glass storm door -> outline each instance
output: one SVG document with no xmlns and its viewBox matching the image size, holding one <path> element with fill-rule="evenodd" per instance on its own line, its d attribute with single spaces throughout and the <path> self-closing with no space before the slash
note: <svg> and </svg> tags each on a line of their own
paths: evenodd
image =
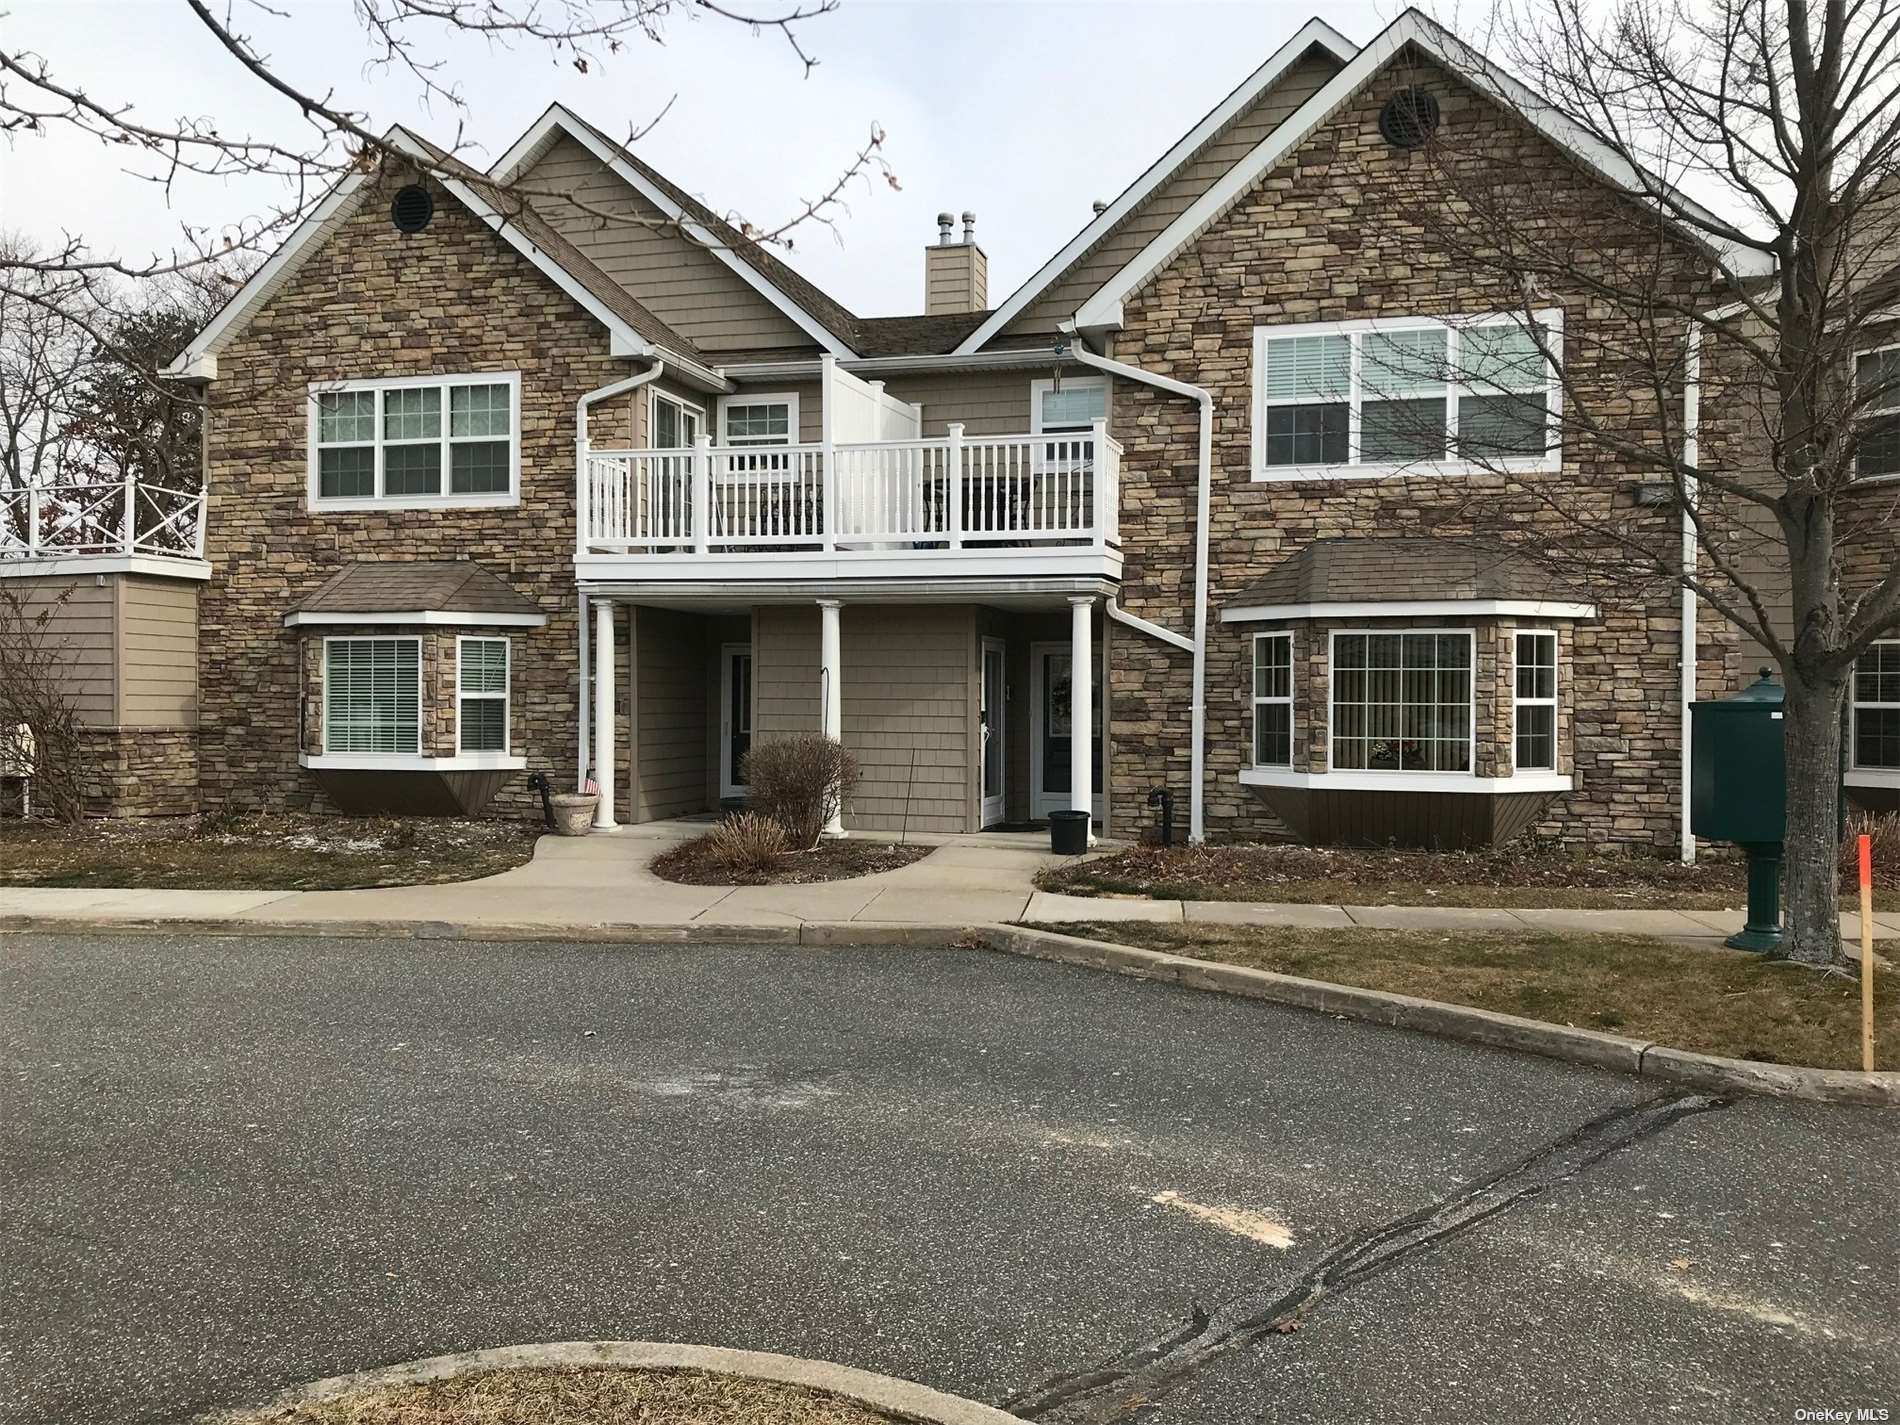
<svg viewBox="0 0 1900 1425">
<path fill-rule="evenodd" d="M 721 797 L 744 796 L 749 788 L 738 779 L 742 776 L 745 755 L 749 751 L 752 733 L 751 709 L 752 653 L 749 645 L 725 645 L 722 659 L 721 752 Z"/>
<path fill-rule="evenodd" d="M 1071 798 L 1071 739 L 1074 731 L 1071 704 L 1071 650 L 1066 644 L 1038 644 L 1032 649 L 1033 701 L 1032 745 L 1034 752 L 1032 815 L 1045 818 L 1051 811 L 1069 809 Z M 1101 676 L 1099 668 L 1091 681 L 1090 723 L 1092 732 L 1091 780 L 1093 789 L 1092 814 L 1099 818 L 1102 808 Z"/>
<path fill-rule="evenodd" d="M 1005 821 L 1006 742 L 1005 737 L 1006 667 L 1005 645 L 1000 640 L 985 638 L 983 642 L 980 723 L 982 746 L 982 777 L 981 826 L 990 826 Z"/>
</svg>

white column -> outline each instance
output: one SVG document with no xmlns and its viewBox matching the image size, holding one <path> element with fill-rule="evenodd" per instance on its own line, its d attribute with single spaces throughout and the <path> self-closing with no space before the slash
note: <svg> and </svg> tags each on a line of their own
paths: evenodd
<svg viewBox="0 0 1900 1425">
<path fill-rule="evenodd" d="M 821 613 L 821 731 L 828 737 L 842 741 L 841 656 L 840 616 L 841 602 L 836 600 L 818 600 Z M 841 807 L 831 817 L 826 828 L 827 835 L 843 835 Z"/>
<path fill-rule="evenodd" d="M 608 831 L 615 830 L 614 799 L 616 775 L 615 606 L 610 599 L 595 600 L 595 624 L 593 729 L 595 738 L 594 777 L 600 789 L 594 823 L 595 830 Z"/>
<path fill-rule="evenodd" d="M 1070 598 L 1072 615 L 1070 692 L 1072 809 L 1092 814 L 1093 793 L 1091 760 L 1093 736 L 1091 713 L 1093 676 L 1092 625 L 1093 596 Z"/>
</svg>

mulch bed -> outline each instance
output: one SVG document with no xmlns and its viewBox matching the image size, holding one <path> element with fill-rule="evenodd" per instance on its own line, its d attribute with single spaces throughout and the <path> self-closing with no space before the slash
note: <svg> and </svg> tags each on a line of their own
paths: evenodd
<svg viewBox="0 0 1900 1425">
<path fill-rule="evenodd" d="M 441 1382 L 364 1391 L 321 1403 L 227 1417 L 230 1425 L 464 1425 L 895 1425 L 889 1417 L 858 1404 L 809 1389 L 693 1372 L 603 1368 L 578 1370 L 528 1369 L 495 1371 Z"/>
<path fill-rule="evenodd" d="M 929 847 L 857 840 L 849 838 L 822 840 L 812 850 L 787 853 L 775 869 L 763 872 L 741 871 L 729 867 L 714 853 L 710 836 L 684 842 L 662 853 L 649 868 L 659 878 L 690 885 L 727 886 L 807 884 L 848 879 L 899 869 L 929 854 Z"/>
<path fill-rule="evenodd" d="M 1745 868 L 1739 859 L 1705 859 L 1690 867 L 1671 860 L 1637 856 L 1590 856 L 1528 845 L 1475 853 L 1337 849 L 1279 845 L 1184 848 L 1139 847 L 1108 857 L 1052 868 L 1037 878 L 1040 889 L 1072 895 L 1358 905 L 1393 904 L 1469 907 L 1669 909 L 1730 909 L 1745 905 Z M 1882 906 L 1900 905 L 1900 863 L 1877 857 L 1876 900 Z M 1843 903 L 1851 907 L 1855 885 L 1844 878 Z"/>
<path fill-rule="evenodd" d="M 454 882 L 496 874 L 529 861 L 542 828 L 536 821 L 447 818 L 349 818 L 274 811 L 241 817 L 88 821 L 74 826 L 0 819 L 0 885 L 34 887 L 129 887 L 163 889 L 342 889 Z"/>
</svg>

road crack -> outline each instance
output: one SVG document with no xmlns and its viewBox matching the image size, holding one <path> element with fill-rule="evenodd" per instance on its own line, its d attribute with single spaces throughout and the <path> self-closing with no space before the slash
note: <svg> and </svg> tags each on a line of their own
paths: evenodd
<svg viewBox="0 0 1900 1425">
<path fill-rule="evenodd" d="M 1300 1272 L 1274 1279 L 1208 1313 L 1196 1307 L 1189 1318 L 1092 1366 L 1034 1387 L 1002 1402 L 1000 1407 L 1024 1419 L 1062 1425 L 1113 1425 L 1152 1405 L 1213 1358 L 1271 1335 L 1295 1331 L 1323 1300 L 1371 1278 L 1565 1182 L 1603 1158 L 1658 1133 L 1681 1118 L 1726 1107 L 1726 1101 L 1702 1095 L 1672 1093 L 1603 1113 L 1493 1174 L 1412 1213 L 1346 1238 Z"/>
</svg>

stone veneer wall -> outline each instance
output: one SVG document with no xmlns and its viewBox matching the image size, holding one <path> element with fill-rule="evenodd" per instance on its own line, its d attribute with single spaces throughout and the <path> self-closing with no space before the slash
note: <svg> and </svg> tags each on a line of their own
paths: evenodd
<svg viewBox="0 0 1900 1425">
<path fill-rule="evenodd" d="M 1523 146 L 1523 170 L 1559 195 L 1575 192 L 1576 227 L 1593 226 L 1606 253 L 1631 239 L 1609 203 L 1529 131 L 1494 126 L 1513 122 L 1447 75 L 1387 69 L 1127 303 L 1114 357 L 1211 388 L 1216 404 L 1212 504 L 1207 726 L 1207 831 L 1215 841 L 1275 836 L 1280 825 L 1237 781 L 1251 757 L 1247 627 L 1219 624 L 1219 609 L 1311 540 L 1370 535 L 1468 534 L 1479 510 L 1488 529 L 1506 525 L 1520 537 L 1569 536 L 1569 526 L 1533 496 L 1494 475 L 1257 483 L 1250 479 L 1253 327 L 1386 316 L 1436 316 L 1509 310 L 1517 295 L 1466 273 L 1415 218 L 1418 156 L 1393 151 L 1378 134 L 1377 111 L 1393 90 L 1422 80 L 1441 98 L 1444 132 L 1468 135 L 1483 125 Z M 1679 600 L 1670 588 L 1599 599 L 1605 617 L 1572 630 L 1561 672 L 1577 790 L 1555 802 L 1537 835 L 1569 841 L 1665 849 L 1677 836 Z M 1192 626 L 1197 407 L 1144 386 L 1120 382 L 1113 405 L 1113 429 L 1123 446 L 1124 608 L 1170 628 Z M 1145 637 L 1117 638 L 1111 661 L 1114 787 L 1169 786 L 1187 801 L 1191 658 Z M 1562 474 L 1585 509 L 1634 519 L 1633 470 L 1568 436 Z M 1600 409 L 1619 406 L 1638 431 L 1662 426 L 1636 375 L 1566 357 L 1573 378 L 1592 388 Z M 1564 307 L 1568 340 L 1588 322 L 1610 320 L 1578 298 L 1555 296 L 1544 304 Z M 1146 832 L 1151 815 L 1123 798 L 1112 830 L 1119 836 Z M 1318 737 L 1313 706 L 1296 700 L 1296 736 Z M 1659 537 L 1678 517 L 1667 507 L 1654 512 Z M 1709 629 L 1707 646 L 1719 656 L 1725 635 Z M 1702 280 L 1685 254 L 1684 287 Z"/>
<path fill-rule="evenodd" d="M 541 629 L 508 629 L 513 654 L 512 727 L 516 752 L 560 781 L 571 778 L 576 756 L 577 599 L 572 579 L 574 404 L 580 394 L 630 374 L 631 364 L 609 357 L 607 332 L 447 193 L 437 190 L 435 218 L 422 234 L 400 235 L 387 217 L 391 194 L 406 175 L 380 177 L 364 201 L 221 354 L 209 438 L 208 556 L 215 571 L 201 604 L 201 782 L 204 807 L 314 804 L 318 788 L 297 764 L 301 722 L 313 733 L 318 724 L 299 713 L 298 631 L 282 627 L 285 612 L 345 564 L 356 560 L 469 558 L 483 563 L 542 606 L 550 621 Z M 313 381 L 491 370 L 521 372 L 521 507 L 324 512 L 307 509 L 306 391 Z M 524 773 L 497 798 L 499 810 L 532 811 Z M 453 701 L 447 707 L 449 746 L 453 744 Z M 624 658 L 627 619 L 618 620 Z M 453 678 L 453 637 L 445 676 Z"/>
<path fill-rule="evenodd" d="M 192 729 L 106 726 L 86 728 L 86 803 L 88 815 L 122 817 L 161 817 L 190 815 L 198 810 L 198 775 L 196 734 Z"/>
</svg>

